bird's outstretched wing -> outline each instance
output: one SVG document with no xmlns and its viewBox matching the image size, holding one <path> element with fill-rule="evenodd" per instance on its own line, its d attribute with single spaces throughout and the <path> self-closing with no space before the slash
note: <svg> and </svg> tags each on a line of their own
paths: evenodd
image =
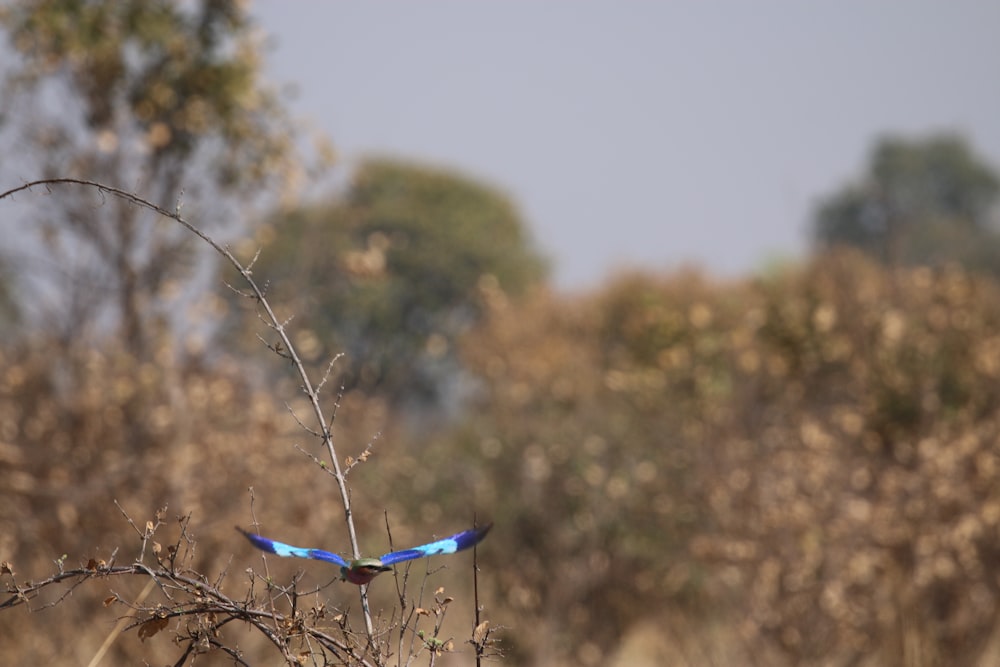
<svg viewBox="0 0 1000 667">
<path fill-rule="evenodd" d="M 485 536 L 492 526 L 492 522 L 481 527 L 463 531 L 449 537 L 417 547 L 388 553 L 380 557 L 379 560 L 384 566 L 404 561 L 440 554 L 449 554 L 469 548 L 480 542 Z"/>
<path fill-rule="evenodd" d="M 319 549 L 315 549 L 296 547 L 254 534 L 237 527 L 240 532 L 258 549 L 283 557 L 295 557 L 319 560 L 329 562 L 342 567 L 348 567 L 348 563 L 339 555 Z"/>
</svg>

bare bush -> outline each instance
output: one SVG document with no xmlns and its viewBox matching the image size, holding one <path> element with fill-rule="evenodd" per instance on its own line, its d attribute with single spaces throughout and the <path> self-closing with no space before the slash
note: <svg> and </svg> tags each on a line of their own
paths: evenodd
<svg viewBox="0 0 1000 667">
<path fill-rule="evenodd" d="M 96 664 L 110 649 L 123 660 L 181 664 L 218 657 L 232 664 L 251 664 L 274 651 L 290 664 L 405 665 L 423 655 L 432 663 L 446 652 L 463 651 L 478 658 L 493 644 L 488 622 L 469 622 L 469 646 L 456 646 L 443 622 L 452 599 L 401 567 L 394 590 L 388 579 L 376 606 L 370 606 L 367 587 L 360 587 L 359 609 L 354 611 L 329 569 L 306 573 L 292 563 L 270 563 L 233 573 L 231 555 L 220 568 L 220 554 L 255 554 L 232 529 L 233 524 L 263 523 L 275 529 L 274 510 L 246 509 L 254 498 L 281 499 L 281 522 L 323 536 L 332 522 L 343 521 L 353 558 L 360 557 L 348 473 L 369 455 L 363 445 L 346 458 L 334 446 L 333 425 L 341 400 L 329 373 L 315 381 L 306 374 L 284 323 L 277 319 L 250 269 L 174 211 L 163 210 L 133 194 L 93 182 L 59 179 L 29 184 L 0 195 L 0 199 L 37 187 L 83 187 L 170 219 L 211 246 L 236 268 L 269 333 L 263 340 L 296 371 L 302 398 L 281 407 L 271 395 L 249 389 L 238 363 L 226 357 L 195 363 L 176 364 L 175 346 L 165 343 L 152 362 L 139 360 L 108 341 L 107 349 L 72 347 L 54 359 L 44 335 L 7 347 L 0 362 L 1 455 L 10 469 L 0 484 L 0 498 L 11 511 L 0 514 L 2 566 L 5 656 Z M 325 503 L 322 487 L 302 474 L 313 462 L 337 490 L 338 504 Z M 43 624 L 74 628 L 73 635 L 45 632 Z M 133 631 L 139 641 L 121 639 L 120 631 Z M 358 434 L 338 423 L 339 434 Z M 96 632 L 83 630 L 98 620 Z M 305 445 L 292 446 L 304 434 Z"/>
</svg>

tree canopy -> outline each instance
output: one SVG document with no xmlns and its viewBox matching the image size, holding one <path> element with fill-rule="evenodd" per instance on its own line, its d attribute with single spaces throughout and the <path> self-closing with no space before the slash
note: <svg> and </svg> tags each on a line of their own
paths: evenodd
<svg viewBox="0 0 1000 667">
<path fill-rule="evenodd" d="M 814 238 L 818 246 L 845 245 L 857 247 L 888 264 L 934 265 L 953 260 L 970 268 L 1000 273 L 1000 243 L 994 219 L 1000 186 L 1000 178 L 995 170 L 976 155 L 961 137 L 945 134 L 917 140 L 888 137 L 880 140 L 871 152 L 866 170 L 860 181 L 849 184 L 820 202 L 814 218 Z"/>
<path fill-rule="evenodd" d="M 0 109 L 3 148 L 19 160 L 0 162 L 0 170 L 16 182 L 47 177 L 75 177 L 127 188 L 170 210 L 180 205 L 216 217 L 256 199 L 255 194 L 294 172 L 291 127 L 275 94 L 260 79 L 259 45 L 243 3 L 233 0 L 204 0 L 190 4 L 161 0 L 22 0 L 3 7 L 0 22 L 15 57 L 5 63 Z M 165 315 L 164 297 L 181 292 L 179 282 L 191 277 L 195 263 L 190 238 L 169 225 L 151 224 L 152 216 L 122 202 L 105 201 L 84 190 L 55 199 L 51 206 L 24 216 L 25 229 L 37 235 L 31 271 L 18 271 L 24 282 L 19 288 L 35 306 L 59 295 L 43 315 L 47 327 L 79 340 L 99 322 L 120 327 L 124 344 L 139 357 L 148 354 L 150 340 Z"/>
<path fill-rule="evenodd" d="M 256 268 L 270 277 L 277 302 L 289 304 L 297 323 L 314 342 L 312 358 L 320 361 L 342 351 L 347 353 L 350 383 L 397 400 L 438 400 L 458 368 L 453 346 L 458 335 L 479 318 L 484 297 L 499 291 L 516 295 L 537 282 L 545 275 L 546 263 L 532 245 L 526 226 L 509 198 L 493 188 L 458 173 L 393 160 L 372 158 L 361 163 L 344 193 L 315 204 L 274 214 L 260 237 L 274 239 L 264 245 Z"/>
</svg>

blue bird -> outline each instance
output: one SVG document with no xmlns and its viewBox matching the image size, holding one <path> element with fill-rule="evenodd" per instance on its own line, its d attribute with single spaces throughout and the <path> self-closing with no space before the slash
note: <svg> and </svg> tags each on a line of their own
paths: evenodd
<svg viewBox="0 0 1000 667">
<path fill-rule="evenodd" d="M 297 557 L 325 561 L 339 566 L 342 580 L 358 585 L 365 585 L 378 575 L 391 569 L 390 565 L 401 562 L 435 555 L 454 553 L 471 547 L 479 543 L 486 535 L 492 526 L 492 522 L 483 526 L 463 531 L 437 541 L 408 549 L 388 553 L 376 558 L 365 558 L 348 561 L 337 554 L 318 549 L 296 547 L 283 543 L 237 528 L 256 548 L 281 557 Z"/>
</svg>

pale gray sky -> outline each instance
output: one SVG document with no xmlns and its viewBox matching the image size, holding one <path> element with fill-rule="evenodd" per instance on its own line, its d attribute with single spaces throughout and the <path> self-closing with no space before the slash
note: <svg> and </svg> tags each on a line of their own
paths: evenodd
<svg viewBox="0 0 1000 667">
<path fill-rule="evenodd" d="M 867 152 L 880 134 L 958 130 L 992 164 L 1000 169 L 1000 1 L 731 0 L 699 1 L 448 1 L 284 2 L 259 0 L 252 11 L 274 44 L 266 62 L 269 79 L 298 87 L 292 110 L 328 132 L 347 166 L 367 152 L 387 153 L 462 169 L 505 190 L 518 203 L 543 250 L 554 259 L 554 281 L 562 288 L 591 288 L 615 269 L 630 264 L 662 270 L 693 262 L 718 275 L 735 276 L 755 270 L 770 258 L 802 255 L 807 245 L 809 214 L 815 201 L 862 171 Z"/>
</svg>

